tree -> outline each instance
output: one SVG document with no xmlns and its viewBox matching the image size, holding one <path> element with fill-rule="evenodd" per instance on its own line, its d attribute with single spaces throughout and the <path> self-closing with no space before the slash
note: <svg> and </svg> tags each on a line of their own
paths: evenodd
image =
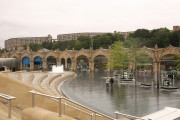
<svg viewBox="0 0 180 120">
<path fill-rule="evenodd" d="M 108 64 L 109 68 L 116 69 L 120 69 L 124 68 L 125 64 L 126 66 L 128 61 L 128 56 L 126 52 L 125 53 L 125 48 L 123 47 L 123 43 L 118 41 L 113 44 L 112 45 L 112 49 L 111 47 Z"/>
<path fill-rule="evenodd" d="M 162 28 L 158 29 L 152 30 L 151 34 L 152 36 L 153 41 L 151 41 L 155 44 L 153 45 L 154 47 L 157 43 L 158 47 L 162 48 L 165 47 L 166 47 L 170 45 L 170 41 L 169 37 L 170 35 L 170 31 L 166 28 Z"/>
<path fill-rule="evenodd" d="M 53 48 L 53 43 L 51 42 L 43 42 L 42 45 L 42 47 L 47 49 L 50 50 Z"/>
<path fill-rule="evenodd" d="M 79 38 L 78 36 L 78 40 L 80 46 L 78 47 L 80 47 L 79 50 L 80 48 L 89 49 L 91 45 L 91 38 L 88 36 L 80 36 Z M 76 43 L 77 41 L 76 41 L 75 44 L 78 44 Z"/>
<path fill-rule="evenodd" d="M 180 47 L 180 30 L 178 31 L 172 32 L 170 35 L 170 44 L 175 47 Z"/>
<path fill-rule="evenodd" d="M 74 49 L 76 50 L 80 50 L 81 48 L 81 42 L 79 40 L 75 40 Z"/>
<path fill-rule="evenodd" d="M 151 34 L 149 30 L 145 29 L 137 29 L 132 35 L 132 37 L 137 38 L 151 38 Z"/>
<path fill-rule="evenodd" d="M 33 51 L 37 51 L 42 48 L 43 48 L 42 45 L 35 43 L 31 43 L 30 45 L 30 49 Z"/>
</svg>

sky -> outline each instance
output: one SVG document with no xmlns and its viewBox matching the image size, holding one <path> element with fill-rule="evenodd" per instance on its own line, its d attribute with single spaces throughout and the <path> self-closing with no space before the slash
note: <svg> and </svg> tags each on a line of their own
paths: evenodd
<svg viewBox="0 0 180 120">
<path fill-rule="evenodd" d="M 4 41 L 10 38 L 27 37 L 38 37 L 47 36 L 48 34 L 52 35 L 55 40 L 58 34 L 84 32 L 111 32 L 118 31 L 123 32 L 134 31 L 142 28 L 150 30 L 154 29 L 163 28 L 167 28 L 172 30 L 174 25 L 180 25 L 180 0 L 0 0 L 0 47 L 4 49 Z"/>
</svg>

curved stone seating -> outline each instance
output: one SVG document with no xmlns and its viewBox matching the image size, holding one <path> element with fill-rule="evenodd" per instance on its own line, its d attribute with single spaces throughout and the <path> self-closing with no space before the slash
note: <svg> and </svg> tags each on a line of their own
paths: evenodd
<svg viewBox="0 0 180 120">
<path fill-rule="evenodd" d="M 42 81 L 40 85 L 41 85 L 42 88 L 50 94 L 53 94 L 51 93 L 55 94 L 53 92 L 50 88 L 50 83 L 55 79 L 61 76 L 63 74 L 60 74 L 48 73 L 48 77 L 47 77 Z"/>
<path fill-rule="evenodd" d="M 12 73 L 11 71 L 10 73 L 6 73 L 7 75 L 13 78 L 17 78 L 18 76 L 19 75 L 15 72 Z"/>
<path fill-rule="evenodd" d="M 32 82 L 32 85 L 36 88 L 42 89 L 41 85 L 42 81 L 48 77 L 48 74 L 46 73 L 41 73 L 39 74 L 37 73 L 33 75 L 35 76 Z"/>
<path fill-rule="evenodd" d="M 75 76 L 75 74 L 72 75 L 72 77 L 69 77 L 68 75 L 71 73 L 72 74 L 72 72 L 67 72 L 62 74 L 63 75 L 54 79 L 50 84 L 50 89 L 53 91 L 53 93 L 55 93 L 56 95 L 62 95 L 61 90 L 58 89 L 62 81 L 68 80 L 68 79 L 72 79 Z M 67 76 L 68 76 L 68 77 Z"/>
</svg>

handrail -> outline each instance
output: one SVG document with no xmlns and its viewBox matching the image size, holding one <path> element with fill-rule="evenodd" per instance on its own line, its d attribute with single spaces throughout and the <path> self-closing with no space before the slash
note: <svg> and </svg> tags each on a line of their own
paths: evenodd
<svg viewBox="0 0 180 120">
<path fill-rule="evenodd" d="M 16 97 L 8 95 L 1 93 L 0 92 L 0 97 L 5 99 L 8 100 L 8 118 L 11 118 L 11 100 L 15 99 Z"/>
<path fill-rule="evenodd" d="M 74 103 L 78 105 L 91 111 L 95 113 L 108 118 L 112 120 L 114 120 L 114 118 L 111 118 L 111 117 L 104 114 L 96 111 L 85 106 L 81 104 L 67 98 L 64 97 L 62 98 L 70 102 Z"/>
<path fill-rule="evenodd" d="M 117 114 L 116 115 L 116 119 L 119 119 L 119 115 L 121 115 L 131 119 L 136 119 L 141 120 L 145 120 L 147 119 L 142 119 L 142 118 L 130 115 L 122 113 L 120 113 L 117 111 L 113 113 Z"/>
<path fill-rule="evenodd" d="M 92 114 L 88 113 L 85 111 L 79 109 L 79 108 L 69 105 L 68 106 L 72 107 L 73 108 L 83 112 L 87 114 L 92 116 L 92 118 L 94 113 L 95 117 L 94 115 L 95 119 L 97 115 L 98 116 L 103 116 L 112 120 L 113 120 L 115 119 L 108 116 L 96 111 L 89 108 L 76 102 L 62 96 L 58 97 L 60 96 L 56 97 L 58 96 L 53 96 L 41 93 L 34 90 L 32 90 L 28 92 L 32 93 L 32 107 L 34 107 L 34 95 L 36 94 L 42 96 L 48 97 L 53 99 L 54 100 L 59 102 L 58 109 L 59 107 L 58 112 L 60 117 L 61 115 L 61 99 L 63 99 L 75 104 L 81 106 L 79 107 L 87 108 L 85 109 L 89 110 L 93 112 Z M 67 105 L 66 103 L 63 104 Z"/>
</svg>

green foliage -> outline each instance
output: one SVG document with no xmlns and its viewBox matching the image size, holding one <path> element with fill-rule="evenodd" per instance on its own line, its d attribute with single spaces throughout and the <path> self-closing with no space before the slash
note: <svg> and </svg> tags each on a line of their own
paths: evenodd
<svg viewBox="0 0 180 120">
<path fill-rule="evenodd" d="M 152 62 L 152 58 L 151 58 L 145 53 L 139 53 L 136 57 L 136 62 L 144 64 L 142 63 L 148 63 Z"/>
<path fill-rule="evenodd" d="M 53 43 L 51 42 L 43 42 L 42 45 L 42 47 L 47 49 L 50 50 L 53 48 Z"/>
<path fill-rule="evenodd" d="M 154 30 L 151 32 L 151 33 L 153 41 L 151 41 L 155 44 L 153 45 L 157 44 L 159 48 L 160 47 L 161 48 L 169 46 L 171 44 L 170 41 L 169 37 L 170 35 L 170 31 L 166 28 L 162 28 Z"/>
<path fill-rule="evenodd" d="M 177 74 L 176 77 L 177 80 L 180 80 L 180 74 Z"/>
<path fill-rule="evenodd" d="M 81 36 L 79 37 L 78 38 L 78 39 L 76 43 L 77 46 L 78 44 L 78 49 L 84 48 L 85 49 L 89 49 L 91 46 L 91 41 L 92 39 L 90 37 L 86 36 Z"/>
<path fill-rule="evenodd" d="M 170 41 L 171 45 L 176 47 L 180 47 L 180 30 L 178 31 L 172 32 L 170 35 Z"/>
<path fill-rule="evenodd" d="M 30 46 L 30 48 L 31 50 L 37 52 L 35 51 L 39 51 L 38 50 L 43 48 L 42 45 L 38 44 L 31 43 Z"/>
<path fill-rule="evenodd" d="M 91 37 L 87 36 L 80 36 L 77 40 L 65 41 L 56 41 L 52 43 L 48 42 L 45 42 L 41 45 L 31 44 L 30 47 L 33 51 L 37 51 L 38 49 L 45 48 L 51 50 L 51 49 L 54 50 L 58 49 L 62 51 L 63 50 L 68 49 L 72 49 L 79 50 L 83 48 L 85 49 L 89 49 L 93 47 L 93 49 L 98 49 L 101 47 L 105 49 L 108 49 L 109 47 L 110 46 L 116 42 L 119 41 L 123 42 L 125 47 L 133 49 L 135 48 L 144 47 L 142 46 L 150 47 L 155 48 L 153 47 L 157 44 L 160 48 L 166 47 L 170 45 L 172 45 L 176 47 L 179 47 L 180 45 L 180 31 L 171 32 L 166 28 L 158 28 L 160 29 L 155 29 L 151 31 L 146 29 L 138 29 L 133 33 L 129 34 L 129 36 L 126 36 L 126 41 L 124 36 L 118 33 L 111 33 L 100 35 L 95 36 Z M 135 50 L 130 50 L 133 51 Z"/>
<path fill-rule="evenodd" d="M 128 56 L 123 46 L 123 43 L 118 41 L 113 44 L 112 45 L 112 49 L 110 51 L 110 58 L 108 64 L 109 68 L 113 68 L 114 69 L 119 68 L 117 69 L 122 68 L 127 65 L 128 61 Z"/>
<path fill-rule="evenodd" d="M 132 33 L 132 37 L 137 38 L 151 38 L 151 34 L 149 30 L 145 29 L 137 29 L 134 33 L 133 35 Z"/>
<path fill-rule="evenodd" d="M 79 40 L 75 40 L 74 49 L 76 50 L 80 50 L 81 48 L 81 42 Z"/>
<path fill-rule="evenodd" d="M 180 70 L 180 54 L 176 55 L 174 59 L 175 61 L 175 65 L 177 70 Z"/>
</svg>

